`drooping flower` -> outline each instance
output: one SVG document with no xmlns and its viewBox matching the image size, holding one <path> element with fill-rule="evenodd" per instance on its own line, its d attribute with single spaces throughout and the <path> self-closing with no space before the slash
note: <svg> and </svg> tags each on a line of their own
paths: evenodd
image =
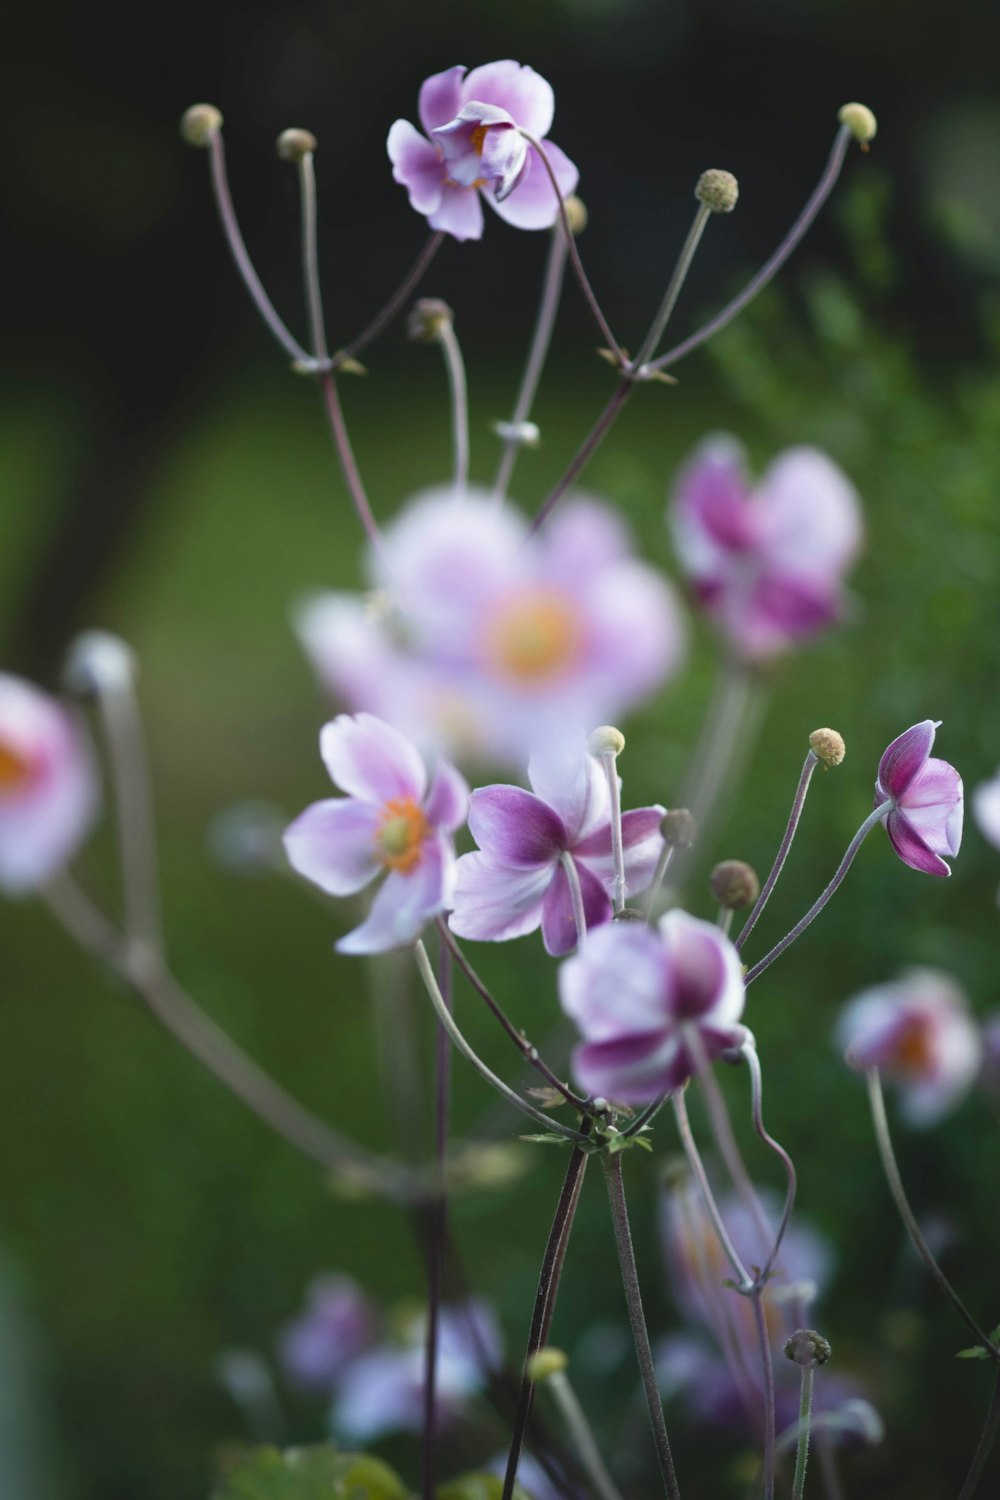
<svg viewBox="0 0 1000 1500">
<path fill-rule="evenodd" d="M 817 448 L 797 447 L 780 454 L 752 489 L 741 448 L 732 438 L 717 436 L 707 440 L 679 475 L 669 516 L 678 554 L 700 604 L 720 629 L 730 650 L 743 661 L 767 661 L 822 630 L 844 614 L 843 576 L 857 554 L 863 534 L 857 494 L 839 468 Z"/>
<path fill-rule="evenodd" d="M 302 1389 L 329 1393 L 350 1362 L 375 1342 L 376 1318 L 370 1300 L 353 1278 L 338 1273 L 319 1277 L 308 1288 L 305 1310 L 281 1330 L 278 1343 L 279 1358 L 283 1369 L 293 1382 Z"/>
<path fill-rule="evenodd" d="M 903 1115 L 911 1125 L 923 1126 L 935 1123 L 960 1099 L 976 1078 L 982 1056 L 982 1042 L 964 994 L 951 976 L 931 969 L 916 969 L 889 983 L 866 990 L 852 1000 L 841 1015 L 835 1034 L 836 1044 L 845 1050 L 845 1061 L 858 1072 L 877 1067 L 901 1090 Z"/>
<path fill-rule="evenodd" d="M 13 896 L 41 888 L 54 878 L 73 856 L 95 819 L 98 799 L 96 778 L 88 746 L 79 724 L 59 702 L 19 677 L 0 673 L 0 889 Z"/>
<path fill-rule="evenodd" d="M 331 895 L 344 896 L 360 891 L 381 873 L 387 874 L 366 921 L 336 943 L 338 951 L 352 953 L 380 952 L 415 941 L 425 923 L 450 905 L 455 862 L 452 834 L 465 821 L 469 794 L 465 781 L 449 763 L 439 759 L 430 787 L 422 755 L 401 732 L 368 713 L 353 717 L 341 715 L 322 729 L 320 740 L 321 755 L 333 780 L 348 796 L 318 802 L 305 810 L 286 830 L 284 843 L 291 866 Z"/>
<path fill-rule="evenodd" d="M 427 79 L 420 89 L 418 110 L 425 136 L 406 120 L 397 120 L 390 129 L 386 145 L 395 180 L 407 188 L 411 204 L 433 227 L 461 240 L 480 239 L 484 227 L 480 195 L 509 223 L 524 230 L 550 228 L 559 214 L 555 190 L 538 153 L 519 132 L 523 129 L 540 142 L 551 165 L 563 199 L 575 191 L 578 171 L 555 144 L 545 139 L 555 111 L 552 87 L 529 67 L 505 59 L 471 70 L 457 65 Z"/>
<path fill-rule="evenodd" d="M 680 663 L 684 641 L 683 617 L 666 578 L 631 555 L 629 534 L 613 511 L 588 496 L 570 497 L 537 536 L 529 536 L 526 521 L 508 506 L 498 508 L 484 489 L 457 498 L 450 487 L 423 492 L 386 530 L 381 558 L 372 560 L 375 601 L 344 594 L 315 595 L 296 614 L 297 631 L 323 682 L 352 709 L 364 709 L 391 720 L 419 742 L 459 756 L 519 766 L 531 747 L 573 723 L 619 722 L 626 710 L 659 688 Z"/>
<path fill-rule="evenodd" d="M 578 938 L 566 862 L 571 862 L 577 876 L 588 930 L 608 921 L 612 915 L 611 888 L 614 876 L 608 781 L 604 769 L 588 751 L 583 733 L 568 743 L 551 743 L 533 755 L 528 767 L 532 793 L 515 786 L 491 785 L 472 792 L 468 823 L 480 849 L 459 858 L 450 927 L 459 936 L 495 942 L 525 935 L 540 927 L 547 952 L 558 957 L 574 949 Z M 655 806 L 623 813 L 622 829 L 627 887 L 640 891 L 651 881 L 662 844 L 659 826 L 665 809 Z"/>
<path fill-rule="evenodd" d="M 626 1104 L 644 1104 L 678 1087 L 697 1070 L 691 1035 L 694 1031 L 709 1060 L 741 1044 L 746 1032 L 740 1022 L 745 996 L 742 965 L 733 945 L 715 926 L 675 909 L 662 918 L 658 930 L 636 922 L 613 923 L 596 931 L 583 950 L 562 965 L 559 977 L 561 1005 L 577 1026 L 585 1041 L 573 1053 L 573 1070 L 581 1086 L 589 1092 Z"/>
<path fill-rule="evenodd" d="M 921 872 L 944 877 L 952 873 L 942 855 L 953 857 L 959 853 L 963 824 L 963 783 L 959 774 L 948 762 L 929 756 L 940 721 L 925 720 L 911 727 L 890 744 L 881 758 L 876 784 L 875 805 L 891 802 L 883 819 L 890 841 L 904 863 Z"/>
</svg>

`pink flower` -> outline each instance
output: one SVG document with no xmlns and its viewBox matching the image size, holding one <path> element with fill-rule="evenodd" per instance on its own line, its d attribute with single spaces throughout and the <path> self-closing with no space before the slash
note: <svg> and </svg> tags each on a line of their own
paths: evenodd
<svg viewBox="0 0 1000 1500">
<path fill-rule="evenodd" d="M 574 949 L 578 936 L 564 860 L 571 861 L 579 881 L 587 929 L 608 921 L 613 911 L 609 892 L 614 878 L 610 817 L 610 797 L 605 771 L 587 750 L 583 733 L 574 742 L 534 754 L 528 767 L 533 793 L 514 786 L 494 785 L 476 790 L 471 797 L 469 827 L 481 849 L 459 858 L 450 927 L 459 936 L 488 941 L 508 940 L 541 928 L 546 951 L 558 957 Z M 660 823 L 665 809 L 656 806 L 623 813 L 622 823 L 626 878 L 629 889 L 642 890 L 651 880 L 662 844 Z"/>
<path fill-rule="evenodd" d="M 750 488 L 741 447 L 731 438 L 717 436 L 705 441 L 679 477 L 669 517 L 680 561 L 689 576 L 697 598 L 737 656 L 748 661 L 768 660 L 823 629 L 844 614 L 842 578 L 859 549 L 862 534 L 858 497 L 842 472 L 821 451 L 806 447 L 793 448 L 780 455 L 765 472 L 755 489 Z"/>
<path fill-rule="evenodd" d="M 481 238 L 483 227 L 480 193 L 506 222 L 525 230 L 551 228 L 559 214 L 555 191 L 537 151 L 518 133 L 523 129 L 540 141 L 551 164 L 563 199 L 577 188 L 578 170 L 553 143 L 544 140 L 553 119 L 554 98 L 551 86 L 530 68 L 506 59 L 477 68 L 470 73 L 459 65 L 426 79 L 419 93 L 419 116 L 426 135 L 422 135 L 406 120 L 397 120 L 390 129 L 386 145 L 395 180 L 407 188 L 411 204 L 433 227 L 461 240 Z"/>
<path fill-rule="evenodd" d="M 370 1301 L 356 1281 L 345 1275 L 332 1274 L 319 1277 L 308 1288 L 306 1310 L 280 1330 L 279 1355 L 282 1367 L 296 1385 L 305 1390 L 330 1391 L 349 1363 L 375 1342 L 376 1315 Z"/>
<path fill-rule="evenodd" d="M 941 855 L 956 856 L 960 848 L 963 824 L 963 784 L 958 772 L 948 763 L 929 756 L 940 721 L 926 720 L 911 727 L 891 743 L 881 758 L 876 785 L 875 807 L 888 800 L 891 804 L 883 820 L 891 843 L 904 863 L 919 871 L 938 876 L 948 876 L 952 872 Z"/>
<path fill-rule="evenodd" d="M 77 721 L 55 700 L 19 677 L 0 673 L 0 889 L 13 895 L 44 887 L 70 861 L 94 821 L 98 800 L 96 779 L 87 743 Z"/>
<path fill-rule="evenodd" d="M 498 508 L 483 489 L 457 498 L 451 488 L 426 491 L 410 504 L 386 531 L 382 560 L 371 561 L 378 593 L 369 603 L 349 594 L 314 595 L 297 613 L 297 630 L 324 683 L 352 708 L 368 710 L 394 722 L 418 741 L 460 756 L 518 765 L 531 748 L 570 724 L 618 722 L 626 710 L 658 689 L 679 664 L 684 644 L 683 619 L 672 590 L 662 574 L 631 556 L 629 535 L 613 511 L 587 496 L 569 498 L 539 535 L 529 536 L 525 520 L 509 507 Z"/>
<path fill-rule="evenodd" d="M 845 1061 L 858 1072 L 877 1067 L 902 1089 L 902 1112 L 912 1126 L 930 1125 L 943 1116 L 972 1084 L 980 1067 L 982 1043 L 963 992 L 950 976 L 931 969 L 917 969 L 903 975 L 898 981 L 863 991 L 845 1008 L 834 1033 L 837 1045 L 845 1049 Z"/>
<path fill-rule="evenodd" d="M 559 976 L 561 1005 L 585 1038 L 572 1057 L 575 1076 L 584 1090 L 626 1104 L 644 1104 L 678 1087 L 696 1071 L 688 1028 L 696 1032 L 709 1060 L 741 1044 L 746 1031 L 739 1022 L 745 999 L 742 965 L 733 945 L 712 925 L 674 909 L 661 920 L 658 930 L 637 922 L 615 922 L 598 930 L 588 941 L 585 949 L 562 965 Z"/>
<path fill-rule="evenodd" d="M 291 866 L 330 894 L 341 896 L 358 892 L 381 873 L 387 873 L 366 921 L 336 943 L 339 952 L 377 953 L 415 941 L 425 923 L 450 906 L 455 861 L 452 834 L 465 820 L 469 793 L 463 778 L 445 761 L 439 761 L 430 787 L 424 762 L 414 745 L 396 729 L 367 713 L 352 717 L 341 715 L 322 729 L 320 740 L 321 754 L 332 779 L 348 796 L 312 804 L 289 826 L 283 839 Z"/>
</svg>

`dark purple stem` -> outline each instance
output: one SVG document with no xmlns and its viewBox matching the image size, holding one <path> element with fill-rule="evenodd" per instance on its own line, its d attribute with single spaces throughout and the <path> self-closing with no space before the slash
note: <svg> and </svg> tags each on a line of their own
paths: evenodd
<svg viewBox="0 0 1000 1500">
<path fill-rule="evenodd" d="M 331 433 L 351 499 L 369 540 L 376 551 L 381 553 L 382 547 L 380 533 L 366 494 L 347 431 L 334 373 L 329 371 L 320 375 L 320 386 Z"/>
<path fill-rule="evenodd" d="M 989 1458 L 1000 1427 L 1000 1369 L 998 1369 L 996 1382 L 992 1399 L 980 1438 L 958 1500 L 973 1500 L 984 1468 Z"/>
<path fill-rule="evenodd" d="M 406 303 L 426 272 L 445 238 L 444 232 L 438 231 L 432 235 L 402 282 L 372 322 L 343 349 L 338 351 L 334 357 L 334 365 L 338 366 L 355 357 L 376 338 Z"/>
<path fill-rule="evenodd" d="M 772 1359 L 762 1298 L 762 1288 L 758 1285 L 751 1296 L 755 1322 L 762 1358 L 764 1409 L 764 1500 L 773 1500 L 775 1473 L 775 1395 Z"/>
<path fill-rule="evenodd" d="M 634 383 L 630 377 L 621 381 L 588 435 L 584 440 L 563 475 L 548 496 L 531 524 L 530 533 L 535 534 L 543 526 L 557 503 L 580 475 L 609 431 L 633 388 Z"/>
<path fill-rule="evenodd" d="M 764 909 L 783 868 L 797 829 L 813 772 L 818 762 L 815 754 L 810 748 L 805 760 L 784 835 L 772 868 L 734 944 L 738 952 L 752 931 Z"/>
</svg>

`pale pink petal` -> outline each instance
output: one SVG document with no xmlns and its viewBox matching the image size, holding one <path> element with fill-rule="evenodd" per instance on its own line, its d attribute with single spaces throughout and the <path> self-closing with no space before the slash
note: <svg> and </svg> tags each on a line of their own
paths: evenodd
<svg viewBox="0 0 1000 1500">
<path fill-rule="evenodd" d="M 469 827 L 481 849 L 499 862 L 515 868 L 526 869 L 552 864 L 566 847 L 566 835 L 561 819 L 542 799 L 518 787 L 501 785 L 478 788 L 472 795 L 469 814 Z"/>
<path fill-rule="evenodd" d="M 407 188 L 411 205 L 417 211 L 428 216 L 440 208 L 444 191 L 445 174 L 440 152 L 407 121 L 398 119 L 390 129 L 387 140 L 387 152 L 392 163 L 394 180 Z"/>
<path fill-rule="evenodd" d="M 544 164 L 533 147 L 529 147 L 522 174 L 515 189 L 506 198 L 499 200 L 491 194 L 486 194 L 487 200 L 499 216 L 514 227 L 526 230 L 538 230 L 552 228 L 560 214 L 555 189 Z M 579 176 L 577 168 L 553 142 L 545 141 L 543 147 L 556 178 L 560 196 L 564 199 L 575 191 Z"/>
<path fill-rule="evenodd" d="M 464 777 L 447 760 L 439 759 L 436 765 L 431 785 L 424 807 L 425 814 L 433 827 L 453 832 L 467 820 L 469 804 L 469 789 Z"/>
<path fill-rule="evenodd" d="M 322 729 L 320 739 L 321 755 L 334 783 L 350 796 L 381 805 L 392 799 L 409 797 L 421 802 L 427 785 L 426 768 L 419 752 L 410 740 L 393 726 L 370 714 L 360 712 L 357 716 L 340 715 Z"/>
<path fill-rule="evenodd" d="M 760 530 L 760 544 L 768 566 L 786 573 L 823 578 L 840 577 L 859 550 L 862 538 L 861 511 L 856 491 L 839 468 L 823 453 L 811 447 L 796 447 L 785 452 L 767 468 L 757 488 L 754 501 Z"/>
<path fill-rule="evenodd" d="M 448 923 L 457 936 L 484 941 L 499 941 L 518 937 L 533 931 L 540 925 L 544 896 L 552 878 L 552 869 L 512 870 L 479 851 L 461 856 L 457 862 L 453 909 Z"/>
<path fill-rule="evenodd" d="M 962 778 L 948 762 L 932 757 L 926 760 L 912 778 L 898 804 L 909 825 L 936 854 L 954 856 L 958 854 L 962 835 L 964 803 Z"/>
<path fill-rule="evenodd" d="M 911 727 L 891 742 L 881 757 L 878 769 L 877 789 L 884 795 L 897 800 L 905 793 L 907 786 L 930 755 L 939 721 L 925 720 Z"/>
<path fill-rule="evenodd" d="M 663 843 L 660 825 L 665 812 L 664 807 L 654 806 L 649 808 L 629 810 L 622 815 L 622 836 L 627 890 L 630 895 L 645 890 L 655 871 Z M 609 824 L 575 845 L 572 851 L 578 862 L 585 862 L 607 888 L 615 874 Z"/>
<path fill-rule="evenodd" d="M 461 187 L 444 184 L 440 206 L 428 215 L 428 223 L 433 229 L 446 232 L 461 242 L 480 239 L 483 231 L 483 214 L 478 190 L 471 187 Z"/>
<path fill-rule="evenodd" d="M 905 814 L 897 809 L 891 809 L 884 820 L 887 833 L 896 852 L 904 863 L 920 872 L 940 877 L 948 877 L 952 872 L 944 860 L 930 849 L 919 834 L 910 824 Z"/>
<path fill-rule="evenodd" d="M 289 826 L 284 835 L 284 845 L 289 862 L 296 871 L 333 896 L 345 896 L 357 892 L 373 880 L 381 868 L 377 855 L 376 836 L 380 813 L 376 806 L 349 798 L 324 800 L 310 806 Z"/>
<path fill-rule="evenodd" d="M 684 657 L 687 639 L 686 618 L 674 589 L 660 572 L 641 562 L 625 559 L 612 564 L 591 582 L 581 603 L 591 627 L 587 639 L 587 662 L 596 695 L 599 686 L 600 702 L 593 705 L 594 716 L 605 721 L 656 689 L 668 675 L 676 671 Z"/>
<path fill-rule="evenodd" d="M 553 581 L 559 579 L 575 591 L 579 591 L 616 561 L 630 558 L 633 539 L 619 514 L 594 497 L 577 492 L 563 501 L 538 535 L 538 544 L 544 555 L 545 578 Z"/>
<path fill-rule="evenodd" d="M 419 94 L 418 111 L 422 126 L 428 135 L 436 128 L 448 122 L 460 111 L 462 90 L 461 85 L 466 69 L 459 64 L 429 77 L 422 84 Z"/>
<path fill-rule="evenodd" d="M 528 774 L 532 787 L 539 797 L 559 814 L 566 831 L 567 844 L 571 846 L 609 820 L 610 797 L 605 771 L 587 749 L 585 735 L 581 733 L 559 736 L 534 749 L 529 759 Z"/>
<path fill-rule="evenodd" d="M 578 936 L 568 878 L 561 863 L 556 868 L 545 896 L 542 914 L 542 931 L 545 948 L 550 955 L 560 957 L 577 947 Z M 584 866 L 577 866 L 585 923 L 588 931 L 610 920 L 612 912 L 611 901 L 601 882 Z"/>
<path fill-rule="evenodd" d="M 627 1035 L 662 1031 L 668 1021 L 672 985 L 664 946 L 657 931 L 637 922 L 612 922 L 598 927 L 589 937 L 585 950 L 565 962 L 559 969 L 560 1005 L 588 1041 L 601 1042 Z"/>
<path fill-rule="evenodd" d="M 462 103 L 478 101 L 497 106 L 507 111 L 519 126 L 540 140 L 550 129 L 554 113 L 554 95 L 550 84 L 531 68 L 510 60 L 502 60 L 473 69 L 461 85 Z"/>
<path fill-rule="evenodd" d="M 414 942 L 427 922 L 445 910 L 453 860 L 449 860 L 445 847 L 437 840 L 427 840 L 422 847 L 419 863 L 410 872 L 391 871 L 377 893 L 367 920 L 335 943 L 337 952 L 363 954 L 387 951 Z"/>
</svg>

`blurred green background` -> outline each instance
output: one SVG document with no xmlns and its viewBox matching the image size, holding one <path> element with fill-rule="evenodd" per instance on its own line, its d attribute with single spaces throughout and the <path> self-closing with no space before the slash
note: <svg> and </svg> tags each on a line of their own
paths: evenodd
<svg viewBox="0 0 1000 1500">
<path fill-rule="evenodd" d="M 65 641 L 84 625 L 118 630 L 139 652 L 160 819 L 165 907 L 175 971 L 208 1011 L 305 1101 L 363 1139 L 391 1147 L 396 1126 L 380 1103 L 377 1024 L 362 970 L 330 953 L 343 918 L 283 879 L 237 879 L 213 862 L 205 832 L 221 808 L 262 797 L 293 813 L 326 790 L 315 737 L 326 711 L 288 627 L 288 603 L 307 588 L 361 583 L 361 544 L 309 385 L 290 379 L 245 302 L 220 245 L 201 159 L 176 142 L 180 110 L 201 96 L 223 107 L 235 193 L 250 244 L 281 308 L 300 329 L 294 188 L 271 143 L 288 123 L 317 131 L 324 272 L 333 340 L 341 344 L 365 323 L 421 245 L 425 230 L 390 179 L 382 144 L 392 118 L 413 115 L 420 79 L 453 62 L 517 56 L 556 84 L 556 139 L 580 165 L 591 222 L 580 247 L 619 337 L 633 343 L 658 299 L 704 167 L 730 167 L 742 182 L 738 212 L 711 228 L 677 318 L 682 333 L 719 304 L 778 241 L 818 176 L 842 101 L 856 96 L 876 108 L 882 129 L 869 158 L 852 151 L 835 200 L 780 282 L 739 325 L 679 369 L 680 387 L 641 390 L 586 478 L 624 511 L 651 559 L 673 570 L 661 514 L 671 474 L 707 429 L 732 429 L 760 464 L 794 441 L 825 446 L 862 492 L 869 534 L 850 625 L 774 674 L 771 709 L 714 851 L 770 863 L 811 728 L 832 723 L 846 736 L 848 761 L 815 785 L 794 859 L 761 931 L 761 953 L 822 886 L 868 806 L 877 758 L 892 735 L 924 716 L 944 720 L 938 746 L 972 785 L 995 771 L 1000 741 L 997 493 L 1000 470 L 999 110 L 992 73 L 1000 14 L 974 5 L 890 7 L 587 0 L 475 6 L 297 3 L 171 7 L 143 16 L 63 4 L 22 14 L 2 64 L 9 133 L 3 199 L 13 232 L 5 299 L 0 458 L 0 628 L 3 666 L 54 685 Z M 19 1500 L 189 1500 L 207 1493 L 219 1449 L 247 1435 L 215 1372 L 219 1351 L 243 1346 L 267 1354 L 315 1272 L 342 1268 L 386 1301 L 421 1293 L 421 1258 L 398 1211 L 340 1199 L 155 1028 L 132 998 L 75 952 L 35 902 L 0 909 L 0 1488 Z M 996 1007 L 998 857 L 972 828 L 947 886 L 905 870 L 874 837 L 835 905 L 751 997 L 772 1129 L 797 1158 L 801 1207 L 837 1244 L 837 1281 L 816 1317 L 841 1367 L 864 1378 L 889 1427 L 885 1445 L 846 1462 L 848 1493 L 928 1500 L 957 1491 L 988 1399 L 984 1369 L 952 1360 L 965 1336 L 905 1251 L 875 1159 L 861 1086 L 833 1053 L 828 1034 L 842 999 L 917 962 L 957 974 L 981 1016 Z M 446 246 L 422 290 L 453 303 L 470 370 L 474 477 L 489 479 L 497 452 L 487 424 L 511 407 L 545 245 L 490 221 L 480 246 Z M 343 394 L 375 510 L 385 517 L 450 463 L 443 377 L 431 350 L 407 346 L 396 323 Z M 915 1205 L 952 1228 L 945 1264 L 987 1327 L 996 1321 L 998 1130 L 991 1101 L 975 1096 L 933 1134 L 898 1136 Z M 517 1184 L 456 1201 L 454 1229 L 479 1290 L 495 1299 L 516 1361 L 563 1161 L 560 1154 L 524 1145 Z M 623 1303 L 597 1174 L 588 1182 L 553 1337 L 571 1350 L 600 1435 L 611 1437 L 635 1409 L 631 1364 L 584 1331 L 623 1323 Z M 612 380 L 570 285 L 537 413 L 545 445 L 521 458 L 513 493 L 535 506 L 604 402 Z M 674 801 L 714 678 L 712 640 L 697 630 L 688 667 L 631 725 L 624 772 L 628 802 Z M 560 1050 L 551 965 L 534 938 L 480 958 L 515 1019 Z M 676 1146 L 664 1123 L 652 1157 L 626 1161 L 651 1328 L 673 1326 L 656 1231 L 658 1174 Z M 686 1494 L 740 1495 L 743 1447 L 712 1444 L 675 1415 L 672 1424 Z M 510 1139 L 520 1128 L 457 1066 L 455 1131 Z M 487 1059 L 517 1079 L 503 1043 L 465 995 L 462 1020 Z M 109 906 L 115 899 L 113 846 L 104 828 L 82 870 Z M 429 1016 L 400 988 L 423 1087 L 430 1087 Z M 465 1468 L 504 1445 L 486 1416 L 448 1460 Z M 321 1437 L 322 1409 L 290 1401 L 287 1437 Z M 626 1492 L 652 1482 L 641 1437 Z M 416 1449 L 400 1442 L 384 1449 L 412 1478 Z M 724 1078 L 742 1115 L 744 1079 Z"/>
</svg>

